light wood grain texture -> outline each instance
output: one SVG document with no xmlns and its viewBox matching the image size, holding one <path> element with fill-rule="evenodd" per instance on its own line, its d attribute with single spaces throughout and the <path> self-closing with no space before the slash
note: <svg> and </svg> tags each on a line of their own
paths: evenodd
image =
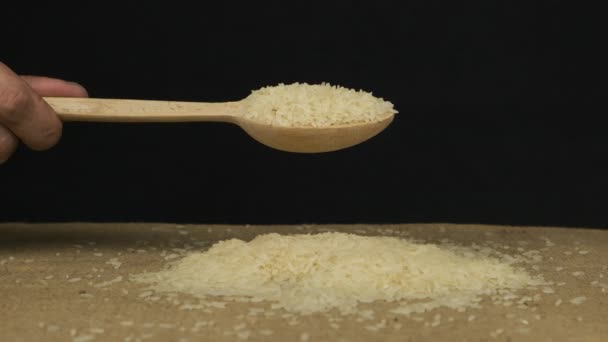
<svg viewBox="0 0 608 342">
<path fill-rule="evenodd" d="M 233 122 L 235 118 L 239 116 L 242 110 L 240 102 L 210 103 L 166 101 L 136 100 L 103 99 L 89 98 L 62 98 L 58 97 L 50 98 L 44 98 L 64 121 L 124 122 L 178 122 L 211 121 Z"/>
<path fill-rule="evenodd" d="M 325 127 L 279 127 L 256 122 L 243 117 L 244 107 L 240 101 L 233 102 L 213 103 L 136 100 L 46 97 L 45 101 L 54 109 L 63 121 L 125 122 L 226 122 L 238 125 L 257 141 L 263 144 L 276 149 L 290 152 L 311 153 L 328 152 L 346 148 L 360 143 L 369 139 L 384 130 L 393 120 L 393 116 L 377 122 Z"/>
</svg>

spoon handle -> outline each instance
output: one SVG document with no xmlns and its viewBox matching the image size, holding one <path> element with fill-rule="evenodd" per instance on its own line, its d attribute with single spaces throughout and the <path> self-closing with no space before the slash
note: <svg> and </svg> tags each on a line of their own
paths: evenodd
<svg viewBox="0 0 608 342">
<path fill-rule="evenodd" d="M 233 122 L 240 115 L 241 109 L 240 102 L 209 103 L 141 100 L 105 99 L 91 98 L 77 98 L 45 97 L 44 99 L 57 113 L 62 120 L 67 121 L 121 122 L 176 122 L 199 121 L 218 121 Z"/>
</svg>

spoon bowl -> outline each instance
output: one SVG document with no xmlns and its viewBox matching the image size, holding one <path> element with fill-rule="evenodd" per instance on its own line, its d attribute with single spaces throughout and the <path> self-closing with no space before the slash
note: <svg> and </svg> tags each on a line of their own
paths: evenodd
<svg viewBox="0 0 608 342">
<path fill-rule="evenodd" d="M 244 109 L 242 101 L 219 103 L 133 100 L 46 97 L 44 99 L 64 121 L 119 122 L 226 122 L 238 125 L 257 141 L 267 146 L 283 151 L 303 153 L 315 153 L 328 152 L 343 149 L 363 142 L 378 134 L 392 122 L 394 115 L 388 115 L 379 121 L 366 123 L 321 127 L 293 127 L 275 126 L 255 121 L 247 118 L 243 115 Z"/>
<path fill-rule="evenodd" d="M 237 119 L 238 125 L 257 141 L 272 148 L 288 152 L 307 153 L 314 153 L 329 152 L 347 148 L 363 142 L 371 138 L 379 133 L 387 127 L 393 120 L 392 115 L 380 121 L 368 123 L 323 127 L 293 127 L 271 126 L 242 118 Z"/>
</svg>

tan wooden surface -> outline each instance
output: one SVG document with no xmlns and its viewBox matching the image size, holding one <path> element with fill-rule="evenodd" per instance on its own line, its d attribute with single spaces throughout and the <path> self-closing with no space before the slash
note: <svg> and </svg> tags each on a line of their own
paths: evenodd
<svg viewBox="0 0 608 342">
<path fill-rule="evenodd" d="M 211 103 L 165 101 L 113 99 L 45 97 L 45 99 L 64 121 L 122 122 L 185 122 L 208 121 L 218 121 L 233 122 L 234 118 L 238 117 L 242 111 L 241 102 Z"/>
<path fill-rule="evenodd" d="M 229 226 L 154 224 L 7 224 L 0 224 L 0 341 L 7 341 L 162 341 L 480 341 L 608 341 L 608 290 L 601 285 L 608 283 L 608 231 L 581 229 L 434 224 L 430 225 L 413 224 L 381 226 L 358 225 L 284 226 Z M 271 232 L 288 233 L 320 232 L 328 230 L 374 235 L 403 235 L 429 242 L 446 239 L 459 244 L 498 244 L 506 251 L 518 254 L 517 247 L 539 250 L 543 258 L 537 269 L 547 279 L 564 285 L 554 287 L 555 293 L 541 293 L 541 298 L 524 309 L 492 304 L 490 300 L 482 302 L 482 308 L 460 312 L 450 309 L 439 309 L 409 317 L 390 313 L 393 304 L 377 303 L 366 305 L 376 313 L 373 319 L 361 321 L 353 316 L 341 316 L 335 313 L 293 317 L 278 309 L 270 316 L 252 315 L 250 309 L 264 307 L 265 303 L 240 304 L 230 303 L 224 308 L 186 310 L 179 307 L 193 298 L 179 296 L 180 306 L 161 300 L 155 302 L 142 298 L 143 286 L 129 281 L 129 274 L 161 269 L 170 260 L 175 260 L 187 248 L 204 248 L 217 241 L 230 238 L 251 239 L 258 234 Z M 586 296 L 588 300 L 579 305 L 570 304 L 569 299 Z M 94 286 L 118 277 L 123 279 L 108 286 Z"/>
</svg>

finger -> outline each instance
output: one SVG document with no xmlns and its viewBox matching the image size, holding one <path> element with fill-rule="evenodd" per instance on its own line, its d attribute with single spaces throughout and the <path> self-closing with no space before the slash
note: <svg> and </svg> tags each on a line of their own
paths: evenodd
<svg viewBox="0 0 608 342">
<path fill-rule="evenodd" d="M 16 149 L 18 144 L 18 139 L 4 126 L 0 125 L 0 164 L 4 163 L 9 159 Z"/>
<path fill-rule="evenodd" d="M 34 76 L 21 76 L 37 94 L 41 96 L 58 97 L 88 97 L 88 94 L 85 88 L 76 83 L 53 78 Z"/>
<path fill-rule="evenodd" d="M 0 63 L 0 123 L 7 128 L 22 141 L 31 148 L 37 150 L 42 150 L 47 149 L 55 145 L 61 136 L 62 128 L 62 124 L 53 109 L 39 96 L 31 89 L 27 83 L 14 73 L 4 64 Z"/>
</svg>

